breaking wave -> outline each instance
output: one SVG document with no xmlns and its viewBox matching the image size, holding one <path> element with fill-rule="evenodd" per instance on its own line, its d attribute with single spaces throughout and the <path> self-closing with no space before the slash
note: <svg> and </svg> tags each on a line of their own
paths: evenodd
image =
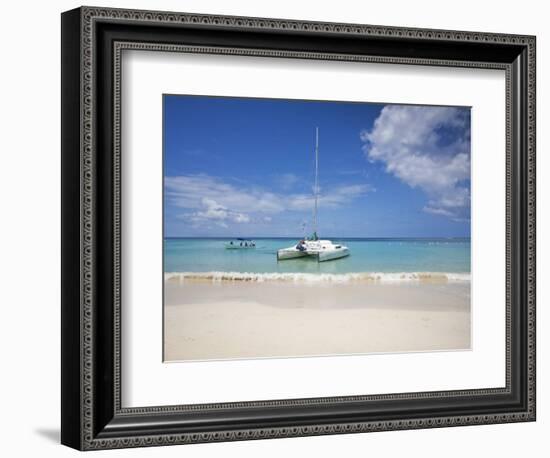
<svg viewBox="0 0 550 458">
<path fill-rule="evenodd" d="M 263 273 L 241 272 L 218 272 L 177 272 L 165 273 L 165 281 L 181 281 L 190 280 L 220 282 L 275 282 L 280 281 L 284 282 L 305 283 L 327 282 L 338 283 L 364 282 L 381 283 L 418 282 L 433 283 L 462 282 L 470 282 L 470 273 L 413 272 L 388 273 L 370 272 L 363 272 L 339 274 L 288 273 Z"/>
</svg>

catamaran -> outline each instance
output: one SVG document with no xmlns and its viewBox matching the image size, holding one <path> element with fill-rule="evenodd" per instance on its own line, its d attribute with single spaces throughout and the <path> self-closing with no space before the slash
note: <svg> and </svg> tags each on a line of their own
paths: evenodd
<svg viewBox="0 0 550 458">
<path fill-rule="evenodd" d="M 318 196 L 318 146 L 319 140 L 318 128 L 316 128 L 315 157 L 315 170 L 314 201 L 313 224 L 314 231 L 312 236 L 308 238 L 304 238 L 294 245 L 290 247 L 281 249 L 277 251 L 277 260 L 284 260 L 305 257 L 313 257 L 319 262 L 337 259 L 348 256 L 350 253 L 348 247 L 341 244 L 335 244 L 329 240 L 318 239 L 317 230 Z"/>
</svg>

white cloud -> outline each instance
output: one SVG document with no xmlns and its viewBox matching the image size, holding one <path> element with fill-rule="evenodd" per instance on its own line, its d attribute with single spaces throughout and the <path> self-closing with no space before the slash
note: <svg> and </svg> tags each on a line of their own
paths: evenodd
<svg viewBox="0 0 550 458">
<path fill-rule="evenodd" d="M 201 174 L 170 177 L 165 177 L 165 195 L 169 204 L 187 210 L 179 216 L 190 221 L 197 225 L 212 223 L 219 224 L 236 223 L 248 223 L 252 221 L 258 221 L 271 222 L 272 215 L 288 211 L 312 211 L 314 200 L 311 194 L 291 194 L 278 193 L 255 186 L 237 186 L 218 178 L 207 175 Z M 322 207 L 333 208 L 345 205 L 374 189 L 366 184 L 338 186 L 320 193 L 319 203 Z"/>
<path fill-rule="evenodd" d="M 196 224 L 209 221 L 214 221 L 222 227 L 227 227 L 226 221 L 232 221 L 238 223 L 246 223 L 250 221 L 250 218 L 247 214 L 231 211 L 211 198 L 203 198 L 202 201 L 203 209 L 186 215 L 185 216 Z"/>
<path fill-rule="evenodd" d="M 379 161 L 385 164 L 387 172 L 392 174 L 411 187 L 422 189 L 430 199 L 424 211 L 457 219 L 469 214 L 470 198 L 469 187 L 464 185 L 464 181 L 470 179 L 470 153 L 469 120 L 466 109 L 445 107 L 397 106 L 393 105 L 383 108 L 372 129 L 361 133 L 361 138 L 364 142 L 363 150 L 370 161 Z M 442 130 L 452 134 L 444 137 Z M 449 143 L 448 138 L 453 138 Z"/>
<path fill-rule="evenodd" d="M 234 217 L 234 221 L 238 223 L 246 223 L 250 222 L 250 218 L 248 215 L 241 213 L 237 213 Z"/>
<path fill-rule="evenodd" d="M 208 175 L 201 174 L 170 177 L 165 177 L 166 198 L 174 205 L 181 208 L 194 209 L 202 209 L 209 206 L 205 203 L 209 200 L 224 208 L 236 212 L 275 212 L 282 211 L 284 207 L 275 194 L 258 189 L 251 189 L 241 188 Z"/>
<path fill-rule="evenodd" d="M 282 173 L 284 174 L 277 175 L 275 176 L 275 180 L 276 184 L 284 190 L 289 190 L 297 184 L 300 180 L 298 176 L 292 173 Z"/>
<path fill-rule="evenodd" d="M 341 185 L 325 192 L 319 188 L 319 205 L 330 208 L 342 206 L 367 193 L 374 191 L 373 187 L 367 184 L 356 184 L 354 185 Z M 290 209 L 297 210 L 308 210 L 313 208 L 314 203 L 313 188 L 312 190 L 312 194 L 296 194 L 288 196 L 288 205 Z"/>
<path fill-rule="evenodd" d="M 209 219 L 220 219 L 222 220 L 228 218 L 228 212 L 226 208 L 220 205 L 212 199 L 207 198 L 203 198 L 202 202 L 206 208 L 206 210 L 201 212 L 197 212 L 197 216 Z"/>
<path fill-rule="evenodd" d="M 449 211 L 442 208 L 436 208 L 428 206 L 425 206 L 423 209 L 425 212 L 437 215 L 441 215 L 451 217 L 453 216 L 452 212 Z"/>
</svg>

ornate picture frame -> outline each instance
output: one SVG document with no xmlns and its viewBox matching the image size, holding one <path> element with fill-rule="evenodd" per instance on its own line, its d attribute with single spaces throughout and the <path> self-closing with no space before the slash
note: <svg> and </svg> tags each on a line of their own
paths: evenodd
<svg viewBox="0 0 550 458">
<path fill-rule="evenodd" d="M 535 51 L 536 37 L 528 36 L 255 18 L 82 7 L 62 14 L 62 444 L 81 450 L 85 450 L 409 429 L 529 421 L 535 421 Z M 226 403 L 127 408 L 121 404 L 121 165 L 120 161 L 121 91 L 121 51 L 140 50 L 398 64 L 500 69 L 506 74 L 506 387 L 480 389 L 272 400 Z"/>
</svg>

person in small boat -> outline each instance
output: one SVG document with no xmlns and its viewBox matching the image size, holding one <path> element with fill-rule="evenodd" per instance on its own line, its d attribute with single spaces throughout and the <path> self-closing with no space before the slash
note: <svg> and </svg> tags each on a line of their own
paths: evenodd
<svg viewBox="0 0 550 458">
<path fill-rule="evenodd" d="M 305 241 L 304 240 L 300 240 L 297 245 L 296 248 L 300 251 L 305 251 L 306 249 L 305 245 Z"/>
<path fill-rule="evenodd" d="M 228 243 L 232 246 L 233 245 L 233 241 L 230 241 L 230 243 Z"/>
</svg>

